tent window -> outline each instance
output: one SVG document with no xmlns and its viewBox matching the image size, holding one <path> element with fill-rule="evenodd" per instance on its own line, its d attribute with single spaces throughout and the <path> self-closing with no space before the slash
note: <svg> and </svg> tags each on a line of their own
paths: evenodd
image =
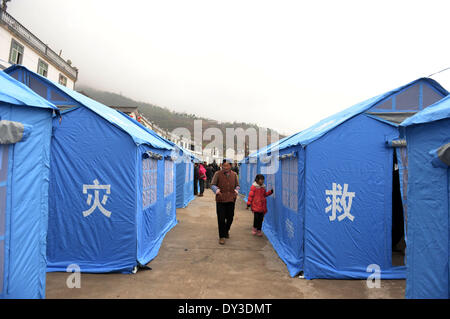
<svg viewBox="0 0 450 319">
<path fill-rule="evenodd" d="M 2 293 L 3 289 L 4 268 L 5 262 L 4 248 L 5 244 L 6 222 L 6 194 L 7 188 L 8 166 L 8 145 L 0 145 L 0 293 Z"/>
<path fill-rule="evenodd" d="M 247 167 L 247 183 L 250 183 L 251 179 L 251 167 L 249 166 L 251 166 L 248 162 Z"/>
<path fill-rule="evenodd" d="M 298 211 L 298 165 L 297 158 L 293 156 L 281 160 L 282 178 L 282 200 L 283 206 L 290 209 L 294 211 Z"/>
<path fill-rule="evenodd" d="M 14 72 L 8 75 L 10 75 L 10 76 L 19 81 L 19 72 Z"/>
<path fill-rule="evenodd" d="M 270 189 L 274 189 L 273 198 L 275 198 L 275 174 L 267 174 L 266 177 L 266 190 L 269 191 Z"/>
<path fill-rule="evenodd" d="M 41 81 L 34 77 L 30 77 L 29 80 L 29 87 L 36 93 L 42 97 L 46 99 L 47 99 L 47 88 Z"/>
<path fill-rule="evenodd" d="M 406 90 L 400 93 L 395 97 L 396 101 L 396 110 L 419 110 L 419 106 L 420 86 L 421 84 L 418 83 L 410 87 Z"/>
<path fill-rule="evenodd" d="M 372 109 L 374 110 L 391 110 L 392 108 L 392 99 L 388 99 L 382 103 L 377 105 Z"/>
<path fill-rule="evenodd" d="M 60 94 L 55 90 L 51 90 L 51 101 L 68 101 L 68 99 Z"/>
<path fill-rule="evenodd" d="M 167 196 L 173 193 L 174 189 L 174 182 L 173 161 L 169 160 L 166 160 L 165 163 L 165 175 L 164 192 L 164 196 Z"/>
<path fill-rule="evenodd" d="M 189 164 L 190 166 L 189 172 L 190 176 L 190 181 L 193 182 L 193 172 L 194 174 L 193 169 L 194 171 L 193 164 L 191 163 Z"/>
<path fill-rule="evenodd" d="M 253 183 L 254 180 L 257 174 L 257 164 L 250 164 L 249 162 L 249 173 L 247 177 L 247 179 L 249 183 Z"/>
<path fill-rule="evenodd" d="M 152 158 L 144 158 L 143 161 L 143 207 L 146 208 L 155 203 L 157 198 L 157 165 L 158 163 L 156 159 Z"/>
<path fill-rule="evenodd" d="M 185 183 L 188 183 L 190 180 L 190 166 L 189 164 L 191 163 L 187 162 L 185 164 L 186 168 L 185 169 Z"/>
<path fill-rule="evenodd" d="M 429 86 L 424 84 L 423 87 L 423 103 L 422 101 L 423 108 L 425 108 L 433 104 L 443 98 L 443 96 L 442 96 L 430 87 Z"/>
</svg>

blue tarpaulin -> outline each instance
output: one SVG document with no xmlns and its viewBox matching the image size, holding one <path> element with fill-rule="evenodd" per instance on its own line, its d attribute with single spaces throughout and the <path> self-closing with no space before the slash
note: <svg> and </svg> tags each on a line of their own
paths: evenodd
<svg viewBox="0 0 450 319">
<path fill-rule="evenodd" d="M 52 127 L 52 112 L 60 113 L 56 107 L 36 94 L 26 86 L 10 77 L 5 72 L 0 72 L 0 122 L 2 126 L 7 121 L 13 122 L 25 128 L 14 143 L 4 141 L 5 136 L 1 136 L 0 151 L 0 298 L 45 298 L 46 268 L 46 244 L 48 213 L 48 185 L 50 157 L 50 146 Z M 25 129 L 29 130 L 26 135 Z"/>
<path fill-rule="evenodd" d="M 252 176 L 246 180 L 251 181 L 256 172 L 265 174 L 267 179 L 275 190 L 274 196 L 268 198 L 269 211 L 264 219 L 263 230 L 280 257 L 286 264 L 291 277 L 304 270 L 304 278 L 352 278 L 365 279 L 371 274 L 369 265 L 380 266 L 380 276 L 384 279 L 405 278 L 405 266 L 394 266 L 392 258 L 393 190 L 394 148 L 388 144 L 399 137 L 398 124 L 393 120 L 397 118 L 408 117 L 426 108 L 449 93 L 432 79 L 422 78 L 408 84 L 355 105 L 323 120 L 308 129 L 287 137 L 254 153 L 241 162 L 241 170 Z M 273 175 L 264 171 L 263 158 L 268 156 L 272 164 L 276 162 L 279 168 Z M 407 170 L 407 161 L 397 155 L 402 178 Z M 244 186 L 241 191 L 247 196 L 249 190 Z M 257 158 L 258 164 L 248 163 Z M 407 186 L 401 182 L 402 191 Z"/>
<path fill-rule="evenodd" d="M 407 249 L 406 259 L 408 264 L 406 280 L 406 298 L 450 298 L 450 282 L 449 278 L 450 270 L 450 221 L 450 170 L 448 164 L 438 158 L 436 150 L 450 143 L 450 96 L 442 100 L 412 117 L 404 121 L 401 125 L 405 130 L 409 163 L 408 198 Z"/>
<path fill-rule="evenodd" d="M 34 89 L 54 104 L 73 107 L 63 113 L 61 122 L 55 117 L 51 151 L 50 197 L 49 224 L 47 249 L 48 271 L 65 271 L 70 264 L 77 264 L 83 272 L 110 272 L 115 271 L 129 273 L 139 264 L 145 265 L 156 256 L 165 235 L 176 223 L 175 202 L 176 168 L 170 156 L 173 149 L 171 145 L 142 128 L 134 119 L 127 118 L 122 114 L 77 92 L 55 83 L 20 66 L 13 66 L 6 71 Z"/>
<path fill-rule="evenodd" d="M 179 158 L 177 161 L 177 184 L 176 195 L 177 197 L 176 202 L 177 208 L 183 208 L 187 206 L 194 198 L 194 190 L 193 179 L 194 167 L 193 158 L 188 151 L 181 149 L 179 151 Z"/>
</svg>

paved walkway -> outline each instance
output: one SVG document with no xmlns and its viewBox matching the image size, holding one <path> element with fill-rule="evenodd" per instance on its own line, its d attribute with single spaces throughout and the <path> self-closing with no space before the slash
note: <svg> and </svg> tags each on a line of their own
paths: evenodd
<svg viewBox="0 0 450 319">
<path fill-rule="evenodd" d="M 66 285 L 67 273 L 48 273 L 47 278 L 47 298 L 228 298 L 404 298 L 405 280 L 383 281 L 380 289 L 368 289 L 364 280 L 307 280 L 289 277 L 286 267 L 273 249 L 266 237 L 256 237 L 251 235 L 252 213 L 246 210 L 244 200 L 238 200 L 234 220 L 229 239 L 224 246 L 218 245 L 217 222 L 213 193 L 206 189 L 204 197 L 195 199 L 187 208 L 177 210 L 178 225 L 168 233 L 157 257 L 149 264 L 153 270 L 141 271 L 134 275 L 118 274 L 81 274 L 81 289 L 69 289 Z"/>
</svg>

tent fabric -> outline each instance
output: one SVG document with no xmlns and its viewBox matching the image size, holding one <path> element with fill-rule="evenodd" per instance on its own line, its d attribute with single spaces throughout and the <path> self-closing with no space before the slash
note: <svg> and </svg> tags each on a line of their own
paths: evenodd
<svg viewBox="0 0 450 319">
<path fill-rule="evenodd" d="M 380 265 L 382 279 L 405 278 L 405 267 L 392 267 L 391 229 L 392 225 L 392 183 L 393 149 L 385 147 L 385 136 L 395 138 L 398 134 L 398 129 L 361 115 L 348 121 L 308 147 L 306 154 L 306 199 L 307 205 L 305 213 L 305 276 L 312 278 L 368 278 L 367 267 L 372 264 Z M 341 194 L 337 194 L 338 187 L 342 187 Z M 335 204 L 335 199 L 340 201 Z"/>
<path fill-rule="evenodd" d="M 21 71 L 30 76 L 37 78 L 51 88 L 56 90 L 59 94 L 64 94 L 71 99 L 94 112 L 112 124 L 120 128 L 132 137 L 136 144 L 149 144 L 154 147 L 158 148 L 172 150 L 168 145 L 159 139 L 155 138 L 155 136 L 150 134 L 145 130 L 129 121 L 126 121 L 117 111 L 83 95 L 60 84 L 52 81 L 29 70 L 23 66 L 19 65 L 14 65 L 4 70 L 5 73 L 12 74 Z"/>
<path fill-rule="evenodd" d="M 300 145 L 305 146 L 318 139 L 336 127 L 355 116 L 367 111 L 382 101 L 420 82 L 426 83 L 436 89 L 443 97 L 448 95 L 448 92 L 437 82 L 429 78 L 421 78 L 396 89 L 379 95 L 357 104 L 320 121 L 309 128 L 286 138 L 272 145 L 265 151 L 272 150 L 281 149 L 293 146 Z"/>
<path fill-rule="evenodd" d="M 53 167 L 50 184 L 52 193 L 50 200 L 51 206 L 50 215 L 48 249 L 48 271 L 65 271 L 66 267 L 74 262 L 80 266 L 82 272 L 117 272 L 130 273 L 137 264 L 145 265 L 156 256 L 165 235 L 176 223 L 175 196 L 163 196 L 164 184 L 171 181 L 165 181 L 165 156 L 169 155 L 170 151 L 153 148 L 145 144 L 136 146 L 125 132 L 118 129 L 87 108 L 80 107 L 64 114 L 64 119 L 61 124 L 55 123 L 56 128 L 52 148 L 52 161 Z M 149 207 L 143 207 L 143 200 L 145 192 L 143 185 L 143 168 L 144 154 L 150 152 L 158 155 L 155 179 L 147 182 L 155 186 L 158 199 Z M 90 187 L 92 196 L 99 196 L 96 208 L 89 199 L 89 191 L 84 191 L 85 187 Z M 96 191 L 98 187 L 108 187 L 109 193 Z M 171 176 L 174 185 L 175 168 Z M 106 198 L 104 204 L 101 198 Z"/>
<path fill-rule="evenodd" d="M 55 130 L 52 142 L 52 169 L 50 183 L 50 207 L 48 241 L 48 271 L 66 271 L 67 266 L 74 263 L 80 267 L 82 272 L 104 272 L 117 271 L 130 272 L 136 264 L 136 220 L 137 202 L 136 179 L 138 167 L 136 163 L 136 148 L 125 133 L 108 124 L 105 120 L 86 108 L 79 108 L 65 114 L 60 126 L 55 118 Z M 95 187 L 96 181 L 98 185 L 110 186 L 110 195 L 105 191 L 96 190 L 92 191 L 85 190 L 85 185 Z M 100 202 L 94 211 L 88 212 L 97 198 Z M 90 194 L 97 197 L 87 203 Z M 100 208 L 107 211 L 106 215 Z M 103 198 L 107 199 L 102 203 Z"/>
<path fill-rule="evenodd" d="M 263 230 L 280 257 L 286 264 L 290 275 L 294 276 L 303 270 L 306 279 L 321 278 L 354 278 L 365 279 L 371 274 L 367 272 L 368 265 L 377 264 L 381 269 L 381 279 L 405 278 L 406 266 L 392 266 L 393 193 L 394 155 L 397 159 L 400 178 L 400 192 L 403 203 L 403 217 L 406 218 L 406 192 L 408 165 L 406 153 L 395 140 L 399 138 L 398 113 L 412 115 L 411 110 L 429 109 L 434 100 L 443 98 L 449 93 L 432 79 L 421 78 L 405 85 L 357 104 L 325 119 L 307 129 L 276 142 L 253 153 L 241 162 L 241 170 L 249 183 L 255 167 L 274 182 L 276 196 L 268 199 L 269 210 L 264 221 Z M 279 170 L 274 174 L 263 173 L 263 158 L 268 157 L 278 162 Z M 390 100 L 389 118 L 380 117 L 387 109 Z M 244 182 L 240 192 L 248 196 L 248 190 Z M 250 159 L 256 159 L 258 164 L 251 164 Z M 428 97 L 421 94 L 427 91 Z"/>
<path fill-rule="evenodd" d="M 152 199 L 152 191 L 150 188 L 150 199 L 147 198 L 138 202 L 140 206 L 137 221 L 139 226 L 137 235 L 138 253 L 137 257 L 139 264 L 144 265 L 155 258 L 163 241 L 165 235 L 177 224 L 176 215 L 176 211 L 175 166 L 167 151 L 160 152 L 163 156 L 163 160 L 152 160 L 157 165 L 152 168 L 156 168 L 156 172 L 152 171 L 151 167 L 141 171 L 139 178 L 140 189 L 146 190 L 143 184 L 146 179 L 150 178 L 149 186 L 152 187 L 151 178 L 157 178 L 156 189 L 156 193 Z M 138 155 L 149 149 L 149 146 L 140 146 Z"/>
<path fill-rule="evenodd" d="M 124 114 L 116 111 L 83 95 L 46 79 L 22 67 L 16 66 L 5 70 L 55 103 L 63 102 L 72 107 L 63 113 L 61 122 L 55 117 L 51 151 L 50 202 L 47 254 L 47 271 L 65 271 L 70 264 L 78 265 L 81 271 L 94 273 L 113 272 L 131 273 L 136 266 L 146 264 L 156 256 L 165 235 L 176 224 L 175 191 L 176 168 L 170 156 L 174 147 L 169 143 Z M 156 163 L 153 172 L 144 165 L 149 161 L 154 159 Z M 154 202 L 148 203 L 151 194 Z M 172 185 L 168 189 L 165 185 Z"/>
<path fill-rule="evenodd" d="M 0 144 L 0 298 L 45 298 L 46 268 L 46 244 L 48 213 L 48 188 L 50 145 L 52 129 L 52 113 L 58 110 L 46 101 L 20 83 L 13 80 L 7 75 L 0 71 L 0 120 L 22 123 L 26 127 L 33 127 L 32 134 L 14 144 Z"/>
<path fill-rule="evenodd" d="M 422 111 L 407 119 L 401 123 L 401 126 L 405 127 L 409 126 L 414 125 L 436 121 L 441 119 L 445 119 L 450 117 L 450 108 L 447 106 L 450 102 L 450 95 L 448 96 Z"/>
<path fill-rule="evenodd" d="M 297 145 L 295 155 L 290 158 L 280 159 L 280 166 L 275 174 L 265 175 L 268 182 L 274 190 L 274 194 L 267 198 L 268 204 L 268 212 L 265 217 L 263 225 L 263 230 L 269 240 L 280 257 L 285 263 L 289 273 L 292 277 L 296 275 L 303 269 L 304 263 L 304 254 L 302 248 L 304 244 L 304 215 L 298 212 L 303 211 L 305 203 L 304 191 L 303 193 L 304 186 L 305 150 Z M 291 148 L 280 152 L 280 156 L 290 153 L 293 149 Z M 293 173 L 292 167 L 296 169 L 295 175 L 290 175 Z M 296 206 L 298 209 L 291 209 Z"/>
<path fill-rule="evenodd" d="M 184 208 L 194 199 L 193 188 L 193 172 L 189 173 L 189 170 L 193 171 L 193 162 L 196 158 L 191 152 L 179 146 L 171 141 L 165 139 L 157 134 L 134 119 L 123 113 L 119 112 L 125 118 L 137 125 L 160 141 L 169 145 L 173 148 L 172 155 L 176 163 L 176 208 Z M 190 177 L 190 182 L 188 181 Z"/>
<path fill-rule="evenodd" d="M 176 199 L 176 208 L 183 208 L 187 206 L 194 198 L 193 172 L 194 168 L 193 165 L 192 157 L 183 155 L 177 162 L 176 167 L 177 172 Z"/>
<path fill-rule="evenodd" d="M 450 99 L 446 98 L 410 118 L 402 123 L 406 137 L 409 163 L 408 199 L 407 250 L 406 256 L 408 263 L 406 281 L 406 298 L 412 299 L 437 298 L 450 299 L 449 265 L 450 257 L 450 169 L 438 158 L 438 151 L 450 143 Z M 442 165 L 432 165 L 437 158 Z"/>
<path fill-rule="evenodd" d="M 33 92 L 32 90 L 22 83 L 17 81 L 5 72 L 0 72 L 0 81 L 2 89 L 0 93 L 0 102 L 18 106 L 35 107 L 39 108 L 50 109 L 59 114 L 59 110 L 57 107 Z"/>
</svg>

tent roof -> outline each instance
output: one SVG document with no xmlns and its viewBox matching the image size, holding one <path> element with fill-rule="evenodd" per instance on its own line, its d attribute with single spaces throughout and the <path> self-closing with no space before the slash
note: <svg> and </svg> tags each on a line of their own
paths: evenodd
<svg viewBox="0 0 450 319">
<path fill-rule="evenodd" d="M 450 118 L 450 94 L 448 96 L 437 102 L 425 109 L 419 112 L 413 116 L 407 119 L 400 124 L 402 126 L 408 126 L 418 124 L 431 122 L 443 119 Z"/>
<path fill-rule="evenodd" d="M 22 83 L 16 80 L 4 72 L 0 72 L 0 85 L 1 89 L 0 94 L 0 101 L 6 103 L 22 106 L 35 107 L 42 108 L 46 108 L 54 110 L 59 114 L 59 109 L 54 105 L 49 102 L 37 94 L 32 90 Z"/>
<path fill-rule="evenodd" d="M 9 73 L 10 73 L 18 69 L 21 69 L 33 74 L 49 85 L 61 91 L 85 107 L 89 109 L 112 124 L 118 127 L 130 135 L 136 144 L 148 144 L 156 148 L 161 149 L 172 150 L 173 147 L 159 139 L 131 121 L 127 121 L 119 112 L 84 95 L 52 81 L 34 72 L 29 70 L 25 67 L 20 65 L 14 65 L 3 71 Z"/>
<path fill-rule="evenodd" d="M 315 141 L 336 127 L 350 119 L 368 110 L 383 100 L 388 98 L 401 91 L 421 81 L 424 81 L 443 94 L 448 96 L 448 91 L 443 88 L 439 83 L 432 79 L 428 78 L 420 78 L 398 88 L 371 98 L 350 107 L 342 111 L 324 119 L 309 128 L 281 140 L 268 146 L 249 156 L 252 157 L 268 151 L 277 149 L 279 150 L 294 146 L 300 145 L 305 146 Z"/>
<path fill-rule="evenodd" d="M 162 137 L 152 130 L 138 122 L 136 120 L 121 112 L 120 113 L 128 119 L 141 127 L 147 131 L 151 134 L 165 143 L 169 144 L 172 147 L 180 149 L 185 155 L 190 156 L 192 160 L 202 161 L 197 157 L 190 151 L 180 146 L 173 142 Z"/>
<path fill-rule="evenodd" d="M 145 130 L 150 134 L 164 143 L 168 144 L 170 147 L 180 149 L 185 155 L 189 156 L 193 159 L 195 159 L 199 160 L 194 154 L 182 147 L 169 140 L 166 139 L 159 135 L 155 132 L 149 128 L 143 125 L 139 122 L 127 115 L 120 111 L 119 112 L 119 113 L 129 120 L 131 121 Z"/>
</svg>

